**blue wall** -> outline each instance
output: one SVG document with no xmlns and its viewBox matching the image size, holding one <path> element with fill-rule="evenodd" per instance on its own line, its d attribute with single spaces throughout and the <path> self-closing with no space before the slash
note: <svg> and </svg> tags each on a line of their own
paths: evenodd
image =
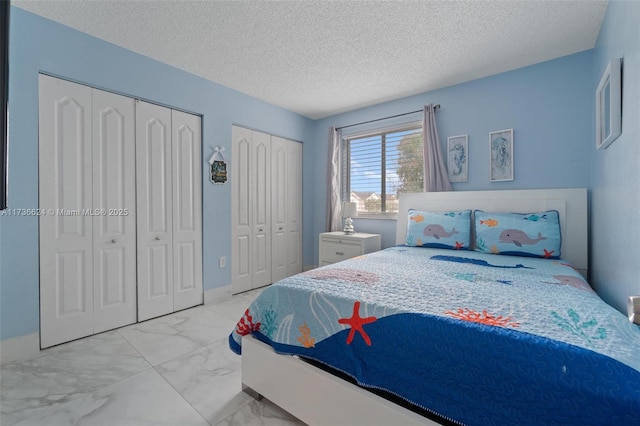
<svg viewBox="0 0 640 426">
<path fill-rule="evenodd" d="M 12 6 L 11 10 L 10 89 L 9 208 L 38 208 L 38 72 L 45 72 L 96 87 L 132 96 L 203 115 L 203 226 L 204 290 L 230 285 L 230 268 L 218 269 L 218 257 L 231 255 L 230 210 L 230 185 L 213 185 L 207 180 L 206 163 L 216 146 L 223 146 L 230 158 L 231 126 L 236 123 L 299 141 L 307 141 L 312 133 L 313 121 L 303 117 L 95 38 Z M 32 217 L 0 217 L 0 339 L 33 333 L 39 331 L 38 220 Z"/>
<path fill-rule="evenodd" d="M 626 312 L 626 299 L 632 295 L 640 295 L 640 281 L 637 269 L 639 257 L 636 245 L 640 239 L 640 1 L 610 1 L 594 51 L 593 83 L 590 93 L 595 98 L 595 89 L 609 61 L 615 58 L 623 58 L 622 133 L 606 150 L 595 150 L 595 124 L 591 132 L 592 160 L 591 183 L 591 254 L 590 258 L 591 282 L 604 300 L 621 311 Z"/>
<path fill-rule="evenodd" d="M 318 213 L 305 231 L 316 236 L 314 258 L 317 264 L 317 233 L 325 231 L 326 170 L 328 129 L 332 124 L 337 127 L 417 110 L 430 103 L 441 104 L 437 114 L 440 142 L 445 153 L 447 136 L 469 134 L 469 182 L 454 184 L 454 190 L 485 190 L 574 187 L 585 187 L 589 185 L 590 159 L 593 143 L 592 120 L 593 112 L 593 50 L 584 52 L 430 92 L 323 119 L 316 122 L 315 136 L 307 151 L 313 151 L 314 164 L 305 164 L 305 172 L 314 186 L 314 206 L 304 206 Z M 490 183 L 489 178 L 489 132 L 509 128 L 514 128 L 514 181 Z M 395 220 L 354 219 L 354 224 L 357 231 L 381 233 L 383 247 L 395 245 Z M 421 113 L 344 130 L 354 132 L 420 119 Z"/>
</svg>

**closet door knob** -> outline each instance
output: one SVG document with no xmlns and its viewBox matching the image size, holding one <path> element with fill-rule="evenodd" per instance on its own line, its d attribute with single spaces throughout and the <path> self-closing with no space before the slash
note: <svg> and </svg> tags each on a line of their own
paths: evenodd
<svg viewBox="0 0 640 426">
<path fill-rule="evenodd" d="M 259 228 L 259 232 L 263 232 L 263 229 L 261 228 Z"/>
<path fill-rule="evenodd" d="M 112 239 L 111 242 L 112 243 L 114 244 L 118 241 L 116 239 Z"/>
<path fill-rule="evenodd" d="M 156 241 L 159 241 L 160 239 L 159 235 L 158 237 L 157 235 L 155 238 Z"/>
<path fill-rule="evenodd" d="M 279 227 L 279 230 L 282 231 L 283 229 L 283 227 Z"/>
</svg>

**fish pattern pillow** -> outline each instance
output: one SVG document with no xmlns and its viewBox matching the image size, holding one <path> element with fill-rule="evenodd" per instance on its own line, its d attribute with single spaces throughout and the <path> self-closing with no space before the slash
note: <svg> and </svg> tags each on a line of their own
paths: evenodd
<svg viewBox="0 0 640 426">
<path fill-rule="evenodd" d="M 410 209 L 408 213 L 408 221 L 407 228 L 406 245 L 459 250 L 470 250 L 471 221 L 471 210 L 442 212 L 433 212 L 421 211 Z"/>
<path fill-rule="evenodd" d="M 490 213 L 475 209 L 474 215 L 475 235 L 475 250 L 479 252 L 507 255 L 535 257 L 557 259 L 561 257 L 561 236 L 558 210 L 553 210 L 537 213 L 522 214 L 518 213 Z"/>
</svg>

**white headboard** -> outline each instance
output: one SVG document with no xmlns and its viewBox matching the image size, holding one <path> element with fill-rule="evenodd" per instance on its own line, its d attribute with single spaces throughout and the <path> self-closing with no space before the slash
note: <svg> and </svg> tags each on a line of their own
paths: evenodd
<svg viewBox="0 0 640 426">
<path fill-rule="evenodd" d="M 587 191 L 584 187 L 574 189 L 546 189 L 522 190 L 430 192 L 424 193 L 404 193 L 400 195 L 396 234 L 396 244 L 405 244 L 408 215 L 407 211 L 411 209 L 440 212 L 454 210 L 477 209 L 489 212 L 505 212 L 530 213 L 556 209 L 559 213 L 562 238 L 561 257 L 568 261 L 586 277 L 588 269 L 588 232 L 587 209 Z"/>
</svg>

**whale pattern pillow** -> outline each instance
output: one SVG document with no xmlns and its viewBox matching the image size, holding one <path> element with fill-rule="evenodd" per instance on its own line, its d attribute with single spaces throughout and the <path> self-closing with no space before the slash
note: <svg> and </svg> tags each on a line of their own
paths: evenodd
<svg viewBox="0 0 640 426">
<path fill-rule="evenodd" d="M 471 220 L 471 210 L 440 212 L 434 212 L 420 211 L 411 209 L 408 213 L 408 220 L 406 241 L 406 245 L 411 246 L 417 246 L 446 249 L 463 250 L 470 250 Z"/>
<path fill-rule="evenodd" d="M 553 210 L 537 213 L 522 214 L 518 213 L 490 213 L 475 209 L 474 215 L 475 235 L 475 250 L 481 252 L 506 255 L 525 256 L 556 259 L 561 257 L 561 236 L 558 210 Z"/>
</svg>

